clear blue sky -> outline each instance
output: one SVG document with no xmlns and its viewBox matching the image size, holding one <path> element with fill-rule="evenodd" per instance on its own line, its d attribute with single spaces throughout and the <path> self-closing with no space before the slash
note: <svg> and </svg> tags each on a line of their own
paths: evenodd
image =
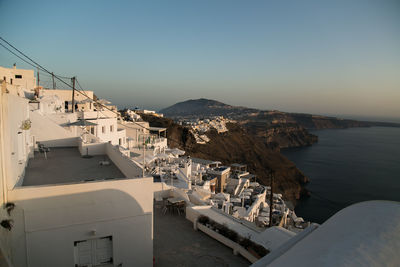
<svg viewBox="0 0 400 267">
<path fill-rule="evenodd" d="M 349 114 L 353 115 L 400 118 L 400 1 L 378 0 L 310 1 L 123 1 L 13 1 L 0 0 L 0 35 L 53 71 L 63 75 L 76 75 L 83 87 L 94 90 L 97 95 L 109 99 L 119 106 L 137 106 L 159 109 L 183 100 L 203 97 L 220 100 L 226 103 L 268 109 L 325 114 Z M 21 67 L 27 66 L 0 47 L 0 65 L 9 66 L 16 62 Z"/>
</svg>

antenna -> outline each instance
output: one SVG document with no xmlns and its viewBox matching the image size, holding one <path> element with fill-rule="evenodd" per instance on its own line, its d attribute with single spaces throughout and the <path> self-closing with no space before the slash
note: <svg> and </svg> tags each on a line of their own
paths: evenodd
<svg viewBox="0 0 400 267">
<path fill-rule="evenodd" d="M 38 84 L 38 88 L 40 85 L 40 81 L 39 72 L 39 68 L 37 68 L 37 76 Z"/>
<path fill-rule="evenodd" d="M 75 76 L 71 78 L 73 86 L 72 95 L 72 113 L 74 113 L 75 107 L 75 82 L 76 78 Z"/>
<path fill-rule="evenodd" d="M 143 164 L 142 177 L 145 177 L 145 138 L 143 134 Z"/>
<path fill-rule="evenodd" d="M 56 87 L 56 86 L 54 78 L 54 74 L 52 71 L 52 75 L 53 89 L 57 88 Z"/>
</svg>

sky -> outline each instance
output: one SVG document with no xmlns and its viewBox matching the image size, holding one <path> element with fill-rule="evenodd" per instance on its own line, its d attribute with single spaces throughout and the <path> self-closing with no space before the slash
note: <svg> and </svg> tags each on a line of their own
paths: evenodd
<svg viewBox="0 0 400 267">
<path fill-rule="evenodd" d="M 295 112 L 350 116 L 400 119 L 400 1 L 392 0 L 284 1 L 187 1 L 36 1 L 0 0 L 0 35 L 21 50 L 47 68 L 62 76 L 76 76 L 84 89 L 92 90 L 100 97 L 109 99 L 120 108 L 137 106 L 157 110 L 188 99 L 205 98 L 218 100 L 228 104 Z M 21 68 L 32 68 L 0 47 L 0 65 L 8 67 L 15 63 Z"/>
</svg>

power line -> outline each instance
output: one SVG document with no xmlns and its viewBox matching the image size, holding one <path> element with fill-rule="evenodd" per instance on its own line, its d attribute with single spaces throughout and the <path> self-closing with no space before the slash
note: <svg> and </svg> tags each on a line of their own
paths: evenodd
<svg viewBox="0 0 400 267">
<path fill-rule="evenodd" d="M 11 47 L 15 50 L 17 51 L 26 58 L 32 62 L 37 66 L 35 67 L 38 67 L 47 72 L 50 74 L 52 73 L 48 71 L 43 67 L 32 59 L 26 55 L 22 52 L 7 41 L 3 38 L 0 35 L 0 39 Z"/>
<path fill-rule="evenodd" d="M 120 113 L 116 112 L 98 101 L 93 99 L 87 95 L 80 85 L 78 80 L 76 79 L 78 85 L 81 90 L 80 90 L 76 88 L 74 89 L 83 95 L 88 99 L 91 100 L 102 107 L 112 112 L 118 116 L 119 114 Z M 131 122 L 142 128 L 147 130 L 151 131 L 151 129 L 144 126 L 134 121 Z M 168 140 L 175 143 L 180 144 L 180 142 L 176 140 L 169 137 L 164 137 Z M 124 127 L 132 129 L 137 129 L 126 125 L 124 125 Z M 105 115 L 101 110 L 99 111 L 104 115 Z"/>
<path fill-rule="evenodd" d="M 22 60 L 35 68 L 41 69 L 43 71 L 48 73 L 48 74 L 53 76 L 63 83 L 71 87 L 71 86 L 62 80 L 61 78 L 70 79 L 69 77 L 65 77 L 57 75 L 52 72 L 49 71 L 38 63 L 29 57 L 6 40 L 0 36 L 0 39 L 11 47 L 18 52 L 27 59 L 32 62 L 33 63 L 31 63 L 19 56 L 1 43 L 0 44 L 1 45 L 10 52 Z"/>
<path fill-rule="evenodd" d="M 69 84 L 64 81 L 60 78 L 61 76 L 56 75 L 49 71 L 38 63 L 29 57 L 10 43 L 0 36 L 0 39 L 6 43 L 15 50 L 35 64 L 37 66 L 35 66 L 30 63 L 29 63 L 20 57 L 0 43 L 0 44 L 10 52 L 19 58 L 23 60 L 31 66 L 39 68 L 44 71 L 51 75 L 52 75 L 60 81 L 72 89 L 73 89 L 72 85 Z M 86 94 L 84 89 L 79 85 L 79 86 L 81 90 L 79 90 L 75 88 L 76 91 L 84 96 L 88 99 L 91 100 L 102 107 L 112 112 L 118 116 L 119 114 L 120 113 L 116 112 L 98 101 L 93 99 Z M 144 129 L 151 131 L 152 130 L 138 123 L 133 121 L 133 123 Z M 180 142 L 171 138 L 167 137 L 164 137 L 168 140 L 169 140 L 178 144 L 180 144 Z M 130 127 L 125 125 L 125 127 L 133 129 L 137 129 Z"/>
<path fill-rule="evenodd" d="M 17 57 L 26 63 L 30 65 L 35 68 L 36 68 L 38 67 L 34 65 L 21 57 L 12 51 L 1 43 L 0 44 L 1 46 Z"/>
<path fill-rule="evenodd" d="M 54 74 L 54 78 L 56 76 L 62 79 L 69 79 L 69 80 L 73 77 L 67 77 L 56 74 Z M 45 72 L 40 74 L 42 75 L 50 78 L 53 77 L 53 74 L 48 74 Z"/>
</svg>

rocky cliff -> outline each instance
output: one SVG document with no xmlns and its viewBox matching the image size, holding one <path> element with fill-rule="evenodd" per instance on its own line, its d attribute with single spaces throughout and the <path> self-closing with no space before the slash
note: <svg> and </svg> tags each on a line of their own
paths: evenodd
<svg viewBox="0 0 400 267">
<path fill-rule="evenodd" d="M 143 115 L 143 119 L 150 122 L 150 126 L 162 127 L 166 127 L 169 140 L 169 146 L 173 147 L 177 147 L 186 151 L 187 155 L 207 159 L 220 161 L 227 165 L 234 163 L 243 163 L 248 165 L 249 171 L 257 175 L 259 182 L 265 185 L 269 185 L 268 174 L 269 170 L 274 170 L 276 174 L 275 183 L 276 190 L 284 195 L 285 199 L 292 201 L 294 203 L 303 195 L 308 194 L 304 187 L 308 180 L 302 172 L 298 170 L 294 164 L 278 152 L 270 149 L 265 142 L 249 133 L 238 123 L 227 124 L 229 131 L 219 135 L 214 129 L 206 133 L 212 139 L 209 143 L 202 145 L 196 143 L 194 138 L 187 127 L 181 126 L 175 123 L 170 119 L 156 117 L 148 115 Z"/>
<path fill-rule="evenodd" d="M 383 126 L 390 127 L 400 127 L 400 124 L 380 122 L 371 122 L 343 119 L 332 117 L 308 114 L 283 112 L 274 110 L 261 110 L 243 107 L 228 105 L 218 101 L 206 99 L 198 99 L 196 100 L 190 100 L 178 103 L 160 111 L 168 117 L 178 120 L 205 118 L 212 116 L 223 116 L 237 121 L 251 134 L 260 138 L 269 148 L 277 151 L 281 148 L 295 147 L 312 145 L 318 140 L 317 136 L 309 133 L 307 129 L 327 129 L 357 127 Z"/>
<path fill-rule="evenodd" d="M 298 125 L 294 123 L 287 123 L 270 125 L 264 122 L 247 122 L 242 124 L 248 132 L 264 141 L 269 148 L 278 151 L 282 148 L 297 147 L 308 146 L 318 141 L 318 137 L 315 135 L 309 133 L 305 128 Z"/>
</svg>

